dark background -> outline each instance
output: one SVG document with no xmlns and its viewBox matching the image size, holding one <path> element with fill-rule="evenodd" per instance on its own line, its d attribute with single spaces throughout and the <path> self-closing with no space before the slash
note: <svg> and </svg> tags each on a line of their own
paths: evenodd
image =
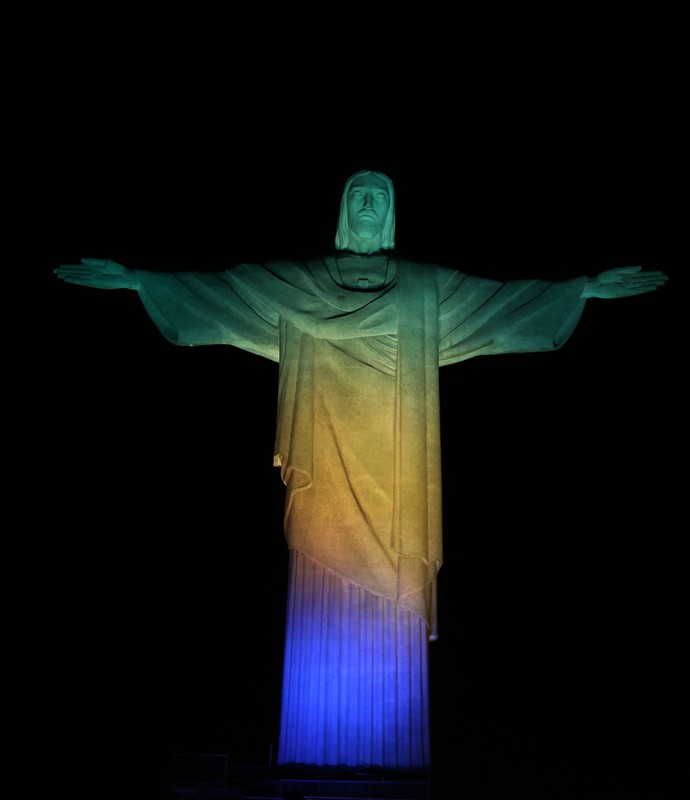
<svg viewBox="0 0 690 800">
<path fill-rule="evenodd" d="M 490 277 L 566 278 L 630 264 L 667 271 L 671 282 L 658 292 L 618 301 L 591 300 L 572 339 L 557 353 L 480 358 L 442 369 L 445 562 L 439 578 L 439 637 L 430 654 L 434 775 L 472 797 L 678 797 L 671 778 L 683 760 L 679 731 L 688 706 L 681 647 L 685 639 L 682 497 L 685 493 L 685 217 L 682 200 L 686 187 L 675 51 L 661 48 L 609 57 L 601 42 L 554 35 L 540 52 L 515 47 L 500 59 L 447 44 L 383 48 L 368 39 L 354 50 L 271 45 L 271 70 L 261 74 L 264 38 L 257 35 L 254 55 L 233 56 L 195 32 L 155 41 L 131 28 L 114 57 L 112 35 L 83 42 L 74 34 L 42 66 L 32 115 L 15 118 L 26 157 L 10 221 L 24 244 L 17 260 L 32 286 L 6 301 L 41 306 L 13 327 L 19 406 L 19 452 L 9 485 L 21 507 L 11 538 L 27 574 L 20 602 L 32 624 L 18 626 L 27 724 L 16 737 L 40 757 L 54 756 L 53 785 L 145 798 L 165 792 L 171 753 L 227 752 L 236 764 L 268 764 L 277 747 L 287 562 L 282 530 L 283 487 L 272 463 L 278 365 L 231 347 L 177 348 L 163 340 L 134 293 L 97 291 L 60 282 L 51 274 L 55 265 L 101 256 L 143 269 L 223 269 L 237 262 L 318 254 L 332 249 L 340 194 L 347 176 L 363 167 L 383 170 L 397 186 L 398 251 Z M 194 64 L 183 44 L 194 38 Z"/>
</svg>

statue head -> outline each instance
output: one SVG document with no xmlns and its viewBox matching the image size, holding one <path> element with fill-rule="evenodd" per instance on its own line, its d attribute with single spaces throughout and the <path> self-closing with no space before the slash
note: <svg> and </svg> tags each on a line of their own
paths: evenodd
<svg viewBox="0 0 690 800">
<path fill-rule="evenodd" d="M 349 249 L 357 252 L 369 254 L 382 249 L 393 249 L 395 245 L 395 199 L 393 182 L 389 177 L 379 171 L 365 170 L 352 174 L 346 182 L 341 199 L 339 220 L 335 241 L 336 249 L 340 250 Z"/>
</svg>

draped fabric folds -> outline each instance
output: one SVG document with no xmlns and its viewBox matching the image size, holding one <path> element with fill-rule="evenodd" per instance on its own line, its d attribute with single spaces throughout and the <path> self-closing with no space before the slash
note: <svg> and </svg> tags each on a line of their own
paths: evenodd
<svg viewBox="0 0 690 800">
<path fill-rule="evenodd" d="M 423 770 L 430 765 L 430 747 L 428 701 L 427 630 L 423 619 L 392 601 L 369 593 L 295 551 L 291 551 L 286 643 L 284 661 L 279 763 L 304 765 L 373 766 L 397 770 Z"/>
<path fill-rule="evenodd" d="M 140 299 L 166 339 L 178 345 L 231 344 L 280 363 L 274 461 L 286 486 L 284 531 L 290 554 L 290 590 L 288 601 L 280 761 L 305 764 L 368 765 L 422 768 L 429 764 L 428 733 L 427 641 L 436 638 L 436 579 L 442 563 L 440 443 L 438 368 L 480 355 L 554 350 L 564 345 L 582 315 L 584 277 L 562 282 L 531 280 L 500 282 L 467 275 L 446 267 L 395 259 L 391 253 L 366 256 L 342 254 L 308 261 L 242 264 L 220 273 L 156 273 L 141 271 Z M 347 261 L 347 268 L 386 275 L 383 285 L 362 291 L 344 285 L 340 265 Z"/>
</svg>

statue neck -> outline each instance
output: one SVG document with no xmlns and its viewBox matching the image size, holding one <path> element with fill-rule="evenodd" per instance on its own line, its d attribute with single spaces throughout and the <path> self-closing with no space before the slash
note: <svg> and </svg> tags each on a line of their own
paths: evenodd
<svg viewBox="0 0 690 800">
<path fill-rule="evenodd" d="M 351 232 L 350 233 L 348 245 L 348 250 L 363 255 L 372 255 L 381 251 L 382 239 L 381 232 L 369 238 L 362 238 Z"/>
</svg>

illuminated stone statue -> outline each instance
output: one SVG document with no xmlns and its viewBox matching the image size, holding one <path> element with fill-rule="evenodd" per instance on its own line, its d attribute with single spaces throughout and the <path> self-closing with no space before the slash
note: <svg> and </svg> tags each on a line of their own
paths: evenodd
<svg viewBox="0 0 690 800">
<path fill-rule="evenodd" d="M 282 765 L 371 767 L 424 771 L 430 768 L 427 658 L 429 641 L 436 638 L 436 578 L 442 562 L 440 443 L 438 368 L 481 355 L 558 350 L 579 322 L 587 298 L 620 298 L 651 291 L 666 283 L 665 274 L 629 266 L 560 282 L 527 279 L 503 282 L 470 276 L 447 266 L 407 261 L 395 255 L 395 201 L 392 180 L 377 171 L 361 171 L 349 177 L 344 188 L 333 254 L 312 260 L 237 265 L 222 272 L 159 272 L 132 270 L 109 260 L 83 259 L 81 264 L 60 266 L 54 271 L 67 282 L 101 288 L 125 288 L 137 291 L 150 317 L 167 340 L 178 345 L 230 344 L 279 363 L 279 396 L 274 460 L 286 487 L 284 529 L 289 551 L 289 584 L 278 763 Z"/>
</svg>

